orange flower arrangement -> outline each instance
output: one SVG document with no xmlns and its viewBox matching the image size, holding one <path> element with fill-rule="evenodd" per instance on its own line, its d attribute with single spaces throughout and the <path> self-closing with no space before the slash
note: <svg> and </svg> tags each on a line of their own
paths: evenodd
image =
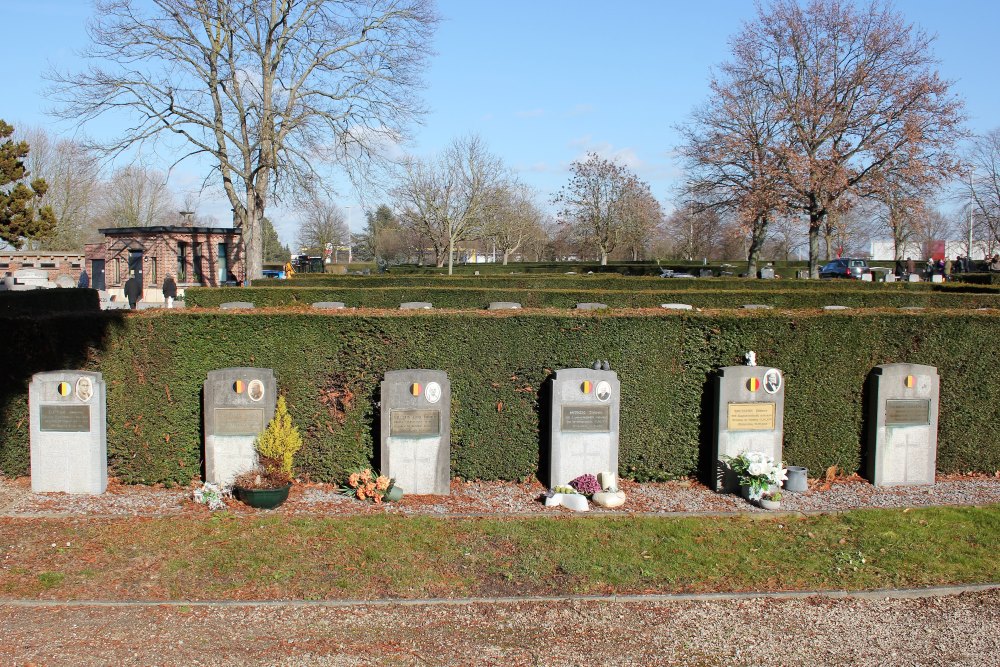
<svg viewBox="0 0 1000 667">
<path fill-rule="evenodd" d="M 373 472 L 371 468 L 363 468 L 350 473 L 348 477 L 348 485 L 342 489 L 343 493 L 361 500 L 370 500 L 376 504 L 381 504 L 394 485 L 395 480 L 380 474 Z"/>
</svg>

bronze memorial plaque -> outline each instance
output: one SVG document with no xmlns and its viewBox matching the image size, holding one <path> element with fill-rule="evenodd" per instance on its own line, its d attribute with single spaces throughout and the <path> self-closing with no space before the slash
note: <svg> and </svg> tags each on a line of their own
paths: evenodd
<svg viewBox="0 0 1000 667">
<path fill-rule="evenodd" d="M 886 401 L 885 418 L 885 426 L 927 425 L 930 423 L 930 401 L 926 399 L 890 399 Z"/>
<path fill-rule="evenodd" d="M 610 405 L 563 405 L 561 415 L 561 432 L 611 432 Z"/>
<path fill-rule="evenodd" d="M 390 436 L 404 437 L 440 436 L 441 411 L 437 410 L 428 410 L 413 409 L 409 410 L 390 410 Z"/>
<path fill-rule="evenodd" d="M 45 432 L 90 432 L 90 406 L 84 405 L 41 405 L 39 413 L 39 430 Z"/>
<path fill-rule="evenodd" d="M 775 426 L 775 402 L 755 402 L 751 403 L 728 403 L 727 430 L 732 431 L 760 431 L 773 430 Z"/>
<path fill-rule="evenodd" d="M 215 426 L 214 434 L 223 436 L 230 435 L 259 435 L 264 429 L 264 410 L 256 408 L 215 408 L 214 412 Z"/>
</svg>

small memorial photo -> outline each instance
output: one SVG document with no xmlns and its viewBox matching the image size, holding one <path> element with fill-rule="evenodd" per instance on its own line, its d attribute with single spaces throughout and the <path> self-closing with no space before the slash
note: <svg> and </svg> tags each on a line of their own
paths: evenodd
<svg viewBox="0 0 1000 667">
<path fill-rule="evenodd" d="M 441 400 L 442 392 L 440 384 L 436 382 L 429 382 L 426 387 L 425 392 L 425 397 L 428 402 L 434 404 Z"/>
<path fill-rule="evenodd" d="M 78 399 L 84 402 L 88 402 L 93 396 L 93 384 L 91 378 L 87 377 L 82 377 L 77 380 L 75 393 Z"/>
<path fill-rule="evenodd" d="M 769 369 L 764 376 L 764 389 L 769 394 L 774 394 L 780 390 L 782 385 L 782 377 L 780 371 L 776 369 Z"/>
<path fill-rule="evenodd" d="M 250 399 L 256 402 L 262 400 L 264 393 L 264 386 L 262 381 L 258 379 L 253 379 L 248 386 L 248 395 Z"/>
<path fill-rule="evenodd" d="M 602 381 L 597 384 L 595 395 L 600 401 L 605 402 L 609 400 L 611 396 L 611 387 L 609 382 L 605 381 Z"/>
</svg>

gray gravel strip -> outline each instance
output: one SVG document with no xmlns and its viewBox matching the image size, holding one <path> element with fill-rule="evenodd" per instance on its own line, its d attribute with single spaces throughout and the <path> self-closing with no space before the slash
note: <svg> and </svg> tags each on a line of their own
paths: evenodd
<svg viewBox="0 0 1000 667">
<path fill-rule="evenodd" d="M 770 599 L 801 599 L 815 597 L 877 599 L 913 599 L 994 590 L 1000 590 L 1000 582 L 964 585 L 953 585 L 903 589 L 787 591 L 655 594 L 574 595 L 448 598 L 385 598 L 370 600 L 172 600 L 157 601 L 137 600 L 57 600 L 0 598 L 0 606 L 16 606 L 32 608 L 80 607 L 294 607 L 327 607 L 418 606 L 537 603 L 574 602 L 642 603 L 692 601 Z"/>
<path fill-rule="evenodd" d="M 0 624 L 4 629 L 0 658 L 2 664 L 91 665 L 309 665 L 332 666 L 368 664 L 416 665 L 581 665 L 812 666 L 817 665 L 886 666 L 1000 666 L 1000 591 L 994 590 L 908 599 L 886 598 L 768 598 L 650 602 L 569 601 L 437 606 L 408 605 L 344 608 L 259 605 L 167 607 L 76 607 L 30 608 L 0 605 Z"/>
<path fill-rule="evenodd" d="M 343 496 L 333 485 L 308 485 L 294 489 L 289 501 L 273 512 L 282 515 L 352 516 L 385 514 L 454 517 L 561 515 L 591 516 L 600 515 L 723 515 L 737 513 L 767 513 L 735 495 L 717 494 L 697 482 L 685 481 L 640 484 L 622 483 L 629 499 L 619 511 L 593 507 L 591 512 L 578 514 L 564 508 L 547 508 L 539 501 L 544 489 L 541 485 L 500 482 L 463 482 L 455 480 L 449 496 L 405 496 L 402 502 L 377 506 Z M 941 477 L 933 486 L 875 487 L 863 480 L 849 479 L 824 485 L 812 480 L 809 491 L 800 494 L 786 493 L 781 505 L 781 512 L 810 514 L 865 508 L 907 508 L 947 505 L 958 506 L 1000 504 L 1000 477 L 961 477 Z M 32 494 L 27 479 L 10 480 L 0 478 L 0 517 L 49 518 L 84 516 L 93 518 L 131 516 L 160 517 L 189 513 L 194 516 L 208 513 L 204 507 L 195 505 L 190 501 L 191 489 L 170 489 L 140 486 L 113 486 L 108 493 L 97 496 L 58 494 Z M 254 510 L 232 501 L 228 510 L 237 514 L 256 514 Z"/>
</svg>

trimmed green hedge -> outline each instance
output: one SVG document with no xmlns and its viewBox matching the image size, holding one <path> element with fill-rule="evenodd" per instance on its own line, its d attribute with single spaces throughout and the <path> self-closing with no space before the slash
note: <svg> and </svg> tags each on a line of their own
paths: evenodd
<svg viewBox="0 0 1000 667">
<path fill-rule="evenodd" d="M 380 287 L 299 287 L 201 288 L 188 290 L 185 296 L 188 307 L 216 308 L 224 302 L 242 301 L 253 302 L 256 307 L 308 306 L 315 302 L 340 301 L 351 307 L 395 309 L 403 302 L 422 301 L 431 302 L 435 308 L 466 309 L 484 309 L 493 301 L 518 301 L 524 308 L 572 308 L 580 302 L 601 302 L 613 308 L 657 308 L 663 303 L 687 303 L 699 308 L 738 308 L 745 304 L 762 304 L 791 309 L 818 308 L 827 305 L 840 305 L 862 308 L 917 306 L 936 308 L 961 308 L 1000 307 L 1000 293 L 919 290 L 838 289 L 835 285 L 828 289 L 717 290 L 713 289 L 552 289 L 453 287 L 444 286 Z"/>
<path fill-rule="evenodd" d="M 0 471 L 16 476 L 28 472 L 27 384 L 32 373 L 70 367 L 103 371 L 108 387 L 108 440 L 111 471 L 125 482 L 186 483 L 199 472 L 201 456 L 201 387 L 209 370 L 237 365 L 273 368 L 306 443 L 298 459 L 299 470 L 318 480 L 340 481 L 346 469 L 371 459 L 379 383 L 387 369 L 439 368 L 448 372 L 453 386 L 452 471 L 461 478 L 520 479 L 536 473 L 540 462 L 539 423 L 547 408 L 540 392 L 554 368 L 587 367 L 594 359 L 609 359 L 622 382 L 620 474 L 642 480 L 660 480 L 696 473 L 708 429 L 710 373 L 720 366 L 740 364 L 745 350 L 755 350 L 760 363 L 784 369 L 786 379 L 785 460 L 819 472 L 831 465 L 857 471 L 862 455 L 862 391 L 870 368 L 882 363 L 907 361 L 938 366 L 942 379 L 938 469 L 945 472 L 1000 470 L 1000 385 L 995 380 L 1000 348 L 992 343 L 1000 330 L 1000 315 L 991 313 L 925 312 L 748 313 L 708 314 L 630 312 L 617 314 L 430 312 L 361 315 L 346 313 L 243 313 L 191 311 L 0 319 L 10 343 L 0 348 Z"/>
<path fill-rule="evenodd" d="M 46 314 L 57 311 L 96 311 L 100 309 L 98 292 L 92 289 L 70 288 L 54 288 L 50 289 L 38 289 L 23 291 L 0 291 L 0 316 Z"/>
<path fill-rule="evenodd" d="M 989 285 L 993 286 L 1000 285 L 1000 273 L 969 273 L 967 274 L 953 274 L 953 280 L 964 283 L 980 285 Z"/>
<path fill-rule="evenodd" d="M 392 287 L 470 288 L 491 289 L 617 289 L 667 291 L 713 291 L 718 290 L 783 291 L 799 290 L 840 291 L 862 290 L 895 293 L 918 291 L 1000 293 L 1000 289 L 986 285 L 976 285 L 956 282 L 937 284 L 928 282 L 912 283 L 903 282 L 883 283 L 870 283 L 854 280 L 767 280 L 736 278 L 684 279 L 664 279 L 657 277 L 636 277 L 613 274 L 570 275 L 452 276 L 421 275 L 403 276 L 358 276 L 307 274 L 285 280 L 263 279 L 252 282 L 254 287 L 269 288 L 359 288 L 380 289 Z"/>
</svg>

